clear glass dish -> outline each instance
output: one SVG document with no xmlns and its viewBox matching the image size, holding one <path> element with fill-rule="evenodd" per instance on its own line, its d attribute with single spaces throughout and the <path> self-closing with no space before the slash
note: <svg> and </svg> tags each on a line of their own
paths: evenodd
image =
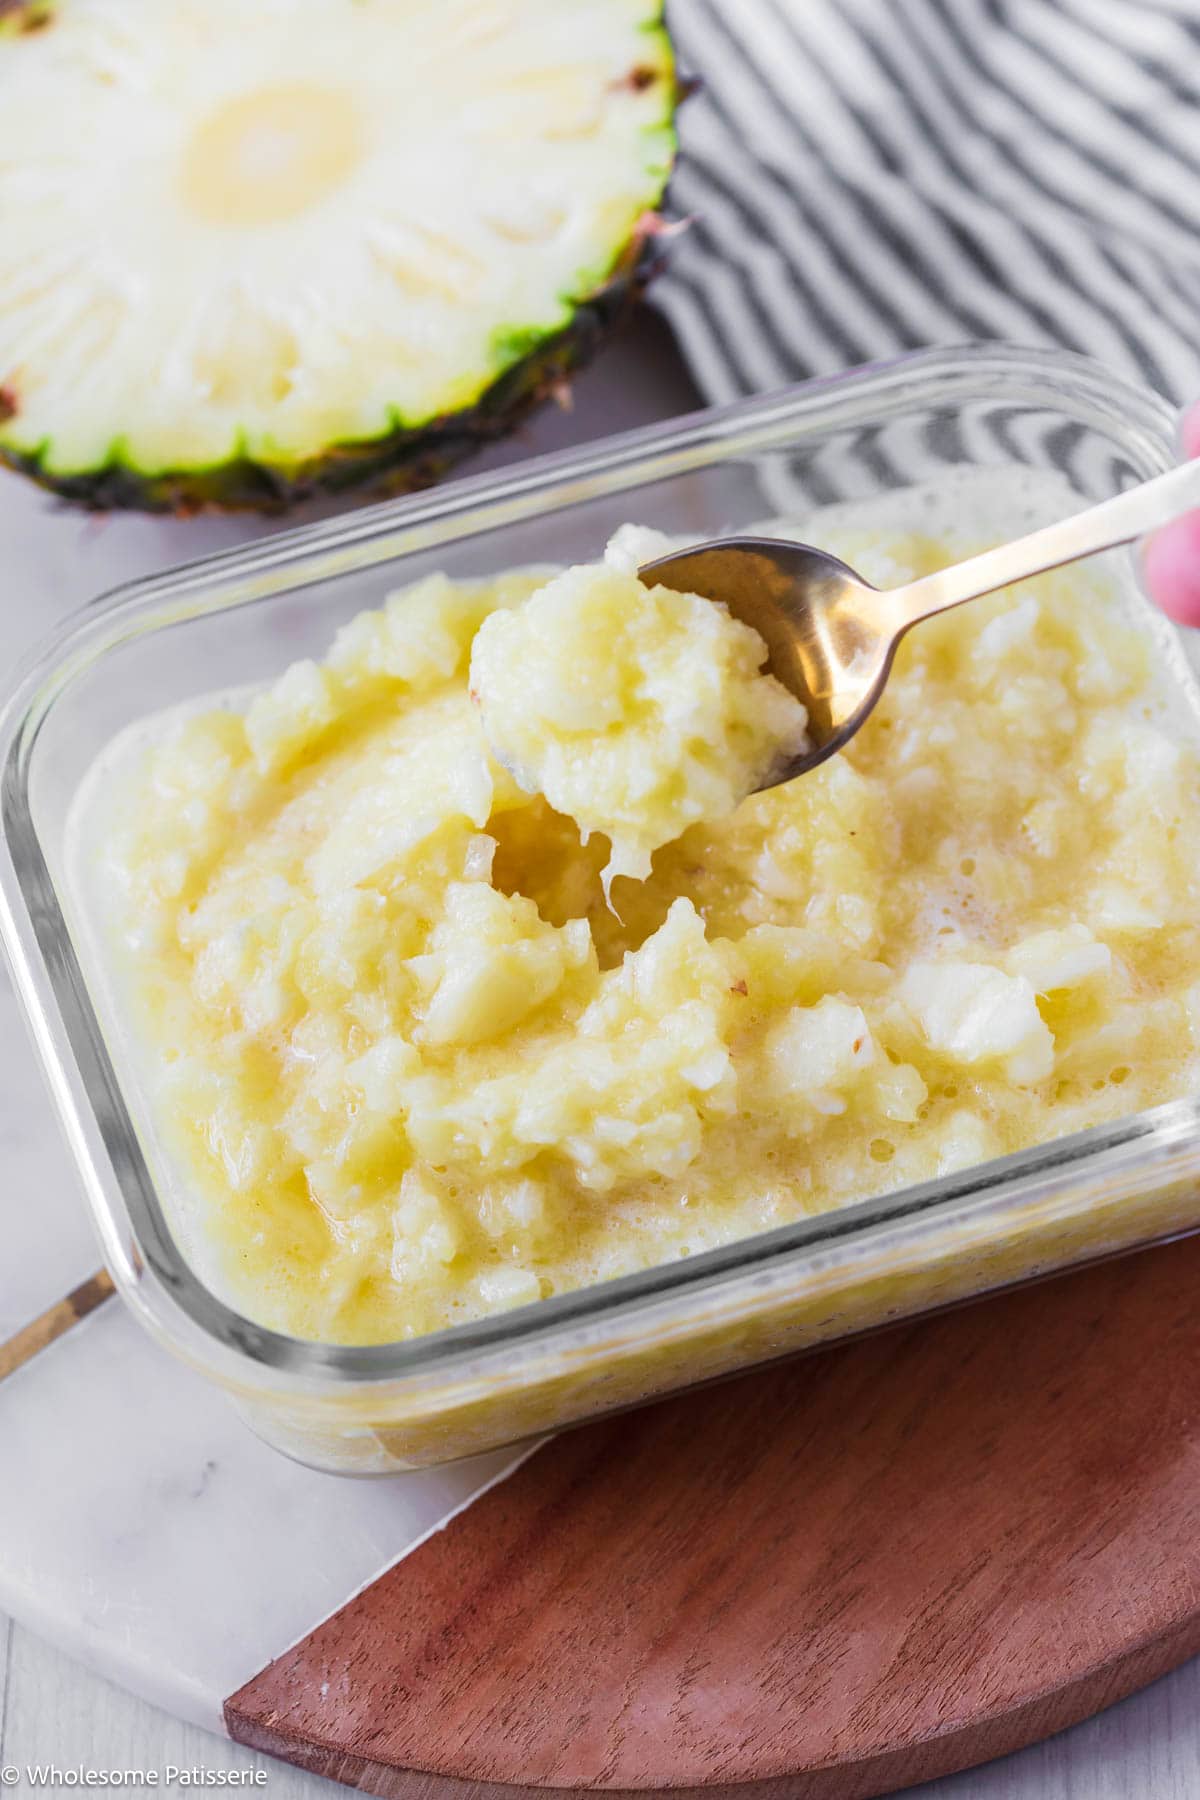
<svg viewBox="0 0 1200 1800">
<path fill-rule="evenodd" d="M 1171 415 L 1162 401 L 1065 354 L 986 347 L 922 354 L 681 420 L 271 539 L 130 587 L 83 611 L 49 643 L 15 686 L 0 717 L 0 921 L 11 962 L 113 1276 L 132 1311 L 164 1344 L 227 1389 L 263 1438 L 314 1467 L 377 1474 L 465 1456 L 828 1340 L 1200 1226 L 1200 1107 L 1190 1099 L 704 1254 L 403 1344 L 350 1349 L 285 1338 L 239 1315 L 201 1281 L 178 1247 L 162 1199 L 161 1152 L 91 936 L 74 912 L 65 873 L 64 828 L 73 795 L 101 748 L 133 719 L 214 690 L 267 678 L 296 656 L 321 655 L 341 621 L 430 569 L 477 576 L 521 563 L 583 560 L 627 517 L 701 537 L 799 506 L 867 496 L 960 467 L 1016 464 L 1064 471 L 1082 496 L 1099 500 L 1171 463 Z M 1147 610 L 1184 686 L 1192 681 L 1174 633 Z"/>
</svg>

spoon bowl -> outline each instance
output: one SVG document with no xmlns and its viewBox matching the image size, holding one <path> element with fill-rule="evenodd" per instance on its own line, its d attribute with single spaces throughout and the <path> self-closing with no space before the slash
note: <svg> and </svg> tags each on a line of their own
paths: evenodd
<svg viewBox="0 0 1200 1800">
<path fill-rule="evenodd" d="M 808 746 L 800 754 L 780 758 L 759 786 L 761 791 L 811 770 L 841 749 L 863 725 L 884 690 L 900 639 L 921 620 L 1050 570 L 1132 541 L 1200 505 L 1199 460 L 1167 472 L 1112 499 L 1017 540 L 895 589 L 877 589 L 837 558 L 813 546 L 780 539 L 737 537 L 692 546 L 643 565 L 637 573 L 643 582 L 697 595 L 725 605 L 731 614 L 757 631 L 767 647 L 767 669 L 808 709 Z"/>
<path fill-rule="evenodd" d="M 756 630 L 768 648 L 768 670 L 805 705 L 808 715 L 808 749 L 774 764 L 764 788 L 795 778 L 835 754 L 863 723 L 883 692 L 895 651 L 878 629 L 882 595 L 838 558 L 809 545 L 774 539 L 733 538 L 698 546 L 652 562 L 639 570 L 640 579 L 722 602 L 733 615 Z"/>
</svg>

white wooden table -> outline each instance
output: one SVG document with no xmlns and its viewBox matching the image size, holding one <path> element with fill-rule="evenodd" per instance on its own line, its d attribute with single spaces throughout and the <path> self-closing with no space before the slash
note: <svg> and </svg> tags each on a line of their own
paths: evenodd
<svg viewBox="0 0 1200 1800">
<path fill-rule="evenodd" d="M 249 1753 L 139 1701 L 83 1669 L 0 1614 L 0 1790 L 23 1796 L 37 1790 L 28 1772 L 49 1764 L 61 1771 L 144 1771 L 152 1787 L 263 1785 L 279 1800 L 311 1800 L 338 1792 L 334 1785 Z M 1200 1660 L 1090 1723 L 1016 1757 L 911 1793 L 933 1800 L 1144 1800 L 1195 1800 L 1200 1794 Z M 695 400 L 686 377 L 661 337 L 644 329 L 613 350 L 596 371 L 578 384 L 576 411 L 569 417 L 551 410 L 517 443 L 493 452 L 474 467 L 484 467 L 687 409 Z M 24 501 L 0 474 L 0 549 L 10 551 L 3 568 L 3 644 L 6 654 L 18 653 L 39 634 L 38 588 L 54 582 L 56 606 L 91 597 L 86 567 L 31 567 L 5 531 L 5 499 Z M 23 1180 L 13 1145 L 0 1145 L 0 1179 Z M 29 1312 L 37 1311 L 51 1296 L 35 1291 L 42 1272 L 31 1271 Z M 46 1119 L 35 1122 L 51 1130 L 49 1100 L 44 1101 Z M 183 1781 L 171 1770 L 205 1773 Z M 0 1443 L 0 1482 L 5 1478 L 4 1446 Z"/>
</svg>

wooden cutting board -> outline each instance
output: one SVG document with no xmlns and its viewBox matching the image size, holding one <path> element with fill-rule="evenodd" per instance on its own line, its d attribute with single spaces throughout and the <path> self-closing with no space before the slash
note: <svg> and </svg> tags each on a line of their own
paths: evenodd
<svg viewBox="0 0 1200 1800">
<path fill-rule="evenodd" d="M 787 1800 L 860 1800 L 987 1760 L 1063 1728 L 1138 1688 L 1200 1649 L 1200 1239 L 1190 1239 L 622 1416 L 559 1438 L 237 1692 L 225 1705 L 227 1728 L 240 1741 L 384 1796 L 488 1800 L 525 1788 L 560 1797 L 587 1789 Z"/>
</svg>

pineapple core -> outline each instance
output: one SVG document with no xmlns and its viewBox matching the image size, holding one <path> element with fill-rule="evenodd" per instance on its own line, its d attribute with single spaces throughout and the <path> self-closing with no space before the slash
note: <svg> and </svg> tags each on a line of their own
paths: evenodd
<svg viewBox="0 0 1200 1800">
<path fill-rule="evenodd" d="M 244 94 L 225 103 L 198 127 L 185 150 L 182 172 L 184 198 L 194 216 L 211 224 L 244 228 L 259 228 L 293 218 L 324 202 L 346 180 L 360 162 L 365 146 L 362 126 L 349 93 L 302 82 Z"/>
</svg>

